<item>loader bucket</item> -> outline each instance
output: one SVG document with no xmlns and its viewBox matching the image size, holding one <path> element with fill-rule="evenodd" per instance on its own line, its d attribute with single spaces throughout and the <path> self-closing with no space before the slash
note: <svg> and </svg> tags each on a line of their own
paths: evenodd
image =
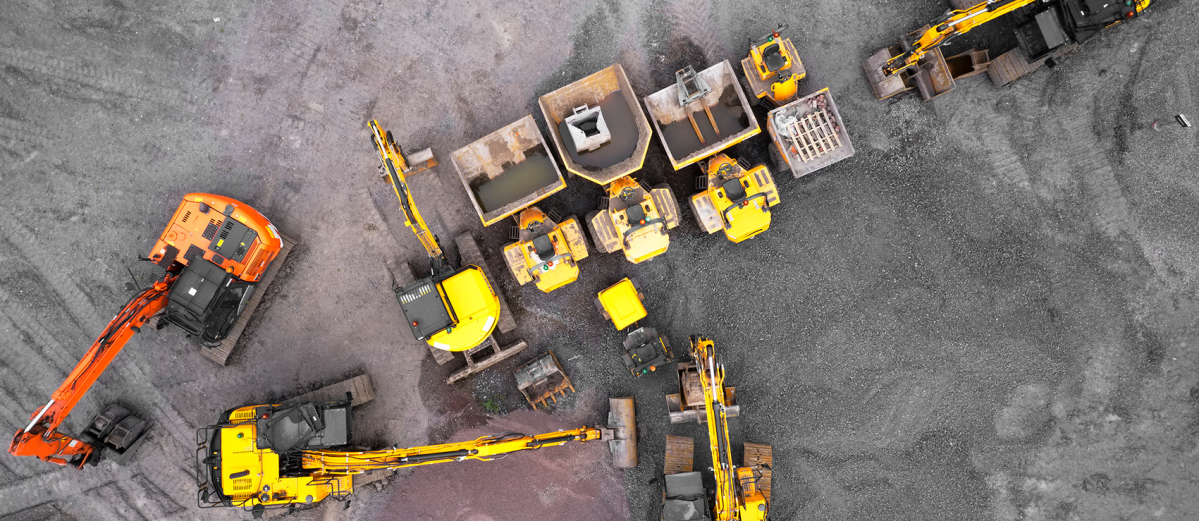
<svg viewBox="0 0 1199 521">
<path fill-rule="evenodd" d="M 627 397 L 615 398 L 609 398 L 610 408 L 608 423 L 608 427 L 614 431 L 614 439 L 609 440 L 609 445 L 613 458 L 613 466 L 619 468 L 634 468 L 638 465 L 637 450 L 637 432 L 634 399 L 631 395 Z"/>
</svg>

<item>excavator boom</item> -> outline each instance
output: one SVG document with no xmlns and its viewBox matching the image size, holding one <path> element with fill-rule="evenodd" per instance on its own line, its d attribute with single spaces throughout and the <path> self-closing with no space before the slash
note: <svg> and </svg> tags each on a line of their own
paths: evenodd
<svg viewBox="0 0 1199 521">
<path fill-rule="evenodd" d="M 387 450 L 356 452 L 330 451 L 305 451 L 302 456 L 303 467 L 325 475 L 351 475 L 373 470 L 401 468 L 469 460 L 489 461 L 517 452 L 563 445 L 570 442 L 581 442 L 612 439 L 611 429 L 581 427 L 575 429 L 535 435 L 512 433 L 479 438 L 473 441 Z"/>
<path fill-rule="evenodd" d="M 13 456 L 34 456 L 44 461 L 61 465 L 74 465 L 80 468 L 89 461 L 97 445 L 58 432 L 58 427 L 127 343 L 151 317 L 166 307 L 170 288 L 177 275 L 169 275 L 132 299 L 111 322 L 52 396 L 51 400 L 33 414 L 30 423 L 15 435 L 8 450 Z"/>
<path fill-rule="evenodd" d="M 390 133 L 382 130 L 377 121 L 372 119 L 369 123 L 373 133 L 373 143 L 380 156 L 387 181 L 391 184 L 404 212 L 406 225 L 413 231 L 435 265 L 435 269 L 447 266 L 447 261 L 436 236 L 429 230 L 416 205 L 406 181 L 406 173 L 410 170 L 400 148 L 394 141 Z"/>
<path fill-rule="evenodd" d="M 883 69 L 885 74 L 889 76 L 914 66 L 932 49 L 940 46 L 957 36 L 964 34 L 977 27 L 1025 6 L 1035 3 L 1040 0 L 983 0 L 974 6 L 964 10 L 951 10 L 942 18 L 921 33 L 915 35 L 910 41 L 905 39 L 904 44 L 905 52 L 890 59 Z"/>
</svg>

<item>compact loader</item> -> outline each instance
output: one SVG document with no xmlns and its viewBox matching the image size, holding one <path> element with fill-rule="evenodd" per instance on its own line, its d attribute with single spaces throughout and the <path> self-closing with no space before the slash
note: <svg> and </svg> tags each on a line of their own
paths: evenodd
<svg viewBox="0 0 1199 521">
<path fill-rule="evenodd" d="M 623 343 L 624 350 L 623 361 L 633 375 L 639 377 L 656 371 L 663 366 L 673 361 L 669 341 L 652 327 L 646 326 L 638 326 L 638 322 L 648 316 L 643 304 L 644 296 L 639 287 L 630 278 L 625 278 L 600 292 L 594 302 L 606 320 L 611 320 L 618 330 L 630 330 Z"/>
<path fill-rule="evenodd" d="M 702 191 L 690 197 L 690 204 L 699 225 L 709 234 L 721 229 L 730 241 L 738 243 L 756 236 L 769 228 L 771 221 L 771 208 L 780 203 L 778 191 L 770 171 L 765 165 L 760 164 L 752 167 L 739 160 L 735 161 L 722 152 L 708 160 L 705 166 L 701 161 L 701 169 L 707 173 L 696 179 L 696 188 Z"/>
<path fill-rule="evenodd" d="M 794 100 L 798 94 L 798 82 L 806 76 L 806 71 L 790 38 L 782 38 L 780 32 L 788 27 L 784 24 L 780 25 L 770 33 L 758 38 L 749 38 L 750 52 L 741 62 L 746 83 L 742 86 L 748 95 L 752 94 L 750 101 L 755 104 L 765 100 L 775 107 L 781 106 Z"/>
<path fill-rule="evenodd" d="M 588 257 L 587 243 L 577 219 L 573 216 L 563 219 L 548 215 L 535 206 L 521 211 L 518 220 L 519 226 L 512 230 L 511 238 L 518 240 L 503 247 L 505 262 L 518 283 L 522 285 L 532 282 L 542 291 L 547 293 L 577 280 L 579 273 L 577 262 Z"/>
</svg>

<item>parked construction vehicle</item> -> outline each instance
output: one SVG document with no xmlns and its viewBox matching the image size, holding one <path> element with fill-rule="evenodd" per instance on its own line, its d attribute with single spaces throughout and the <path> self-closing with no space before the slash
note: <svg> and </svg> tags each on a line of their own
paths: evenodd
<svg viewBox="0 0 1199 521">
<path fill-rule="evenodd" d="M 901 38 L 899 45 L 883 49 L 865 61 L 863 66 L 876 97 L 883 99 L 917 88 L 926 102 L 953 89 L 957 79 L 987 71 L 996 86 L 1003 86 L 1071 52 L 1104 29 L 1135 17 L 1151 5 L 1151 0 L 950 0 L 954 8 L 932 23 Z M 957 37 L 987 23 L 1014 12 L 1018 47 L 991 61 L 987 51 L 970 51 L 948 58 L 942 54 L 942 46 Z"/>
<path fill-rule="evenodd" d="M 199 430 L 197 434 L 197 460 L 198 500 L 200 507 L 238 507 L 260 512 L 266 508 L 314 505 L 329 497 L 342 501 L 354 492 L 354 476 L 365 472 L 471 460 L 490 461 L 523 451 L 558 446 L 574 442 L 608 441 L 616 468 L 631 468 L 637 465 L 637 440 L 633 397 L 610 398 L 609 426 L 583 427 L 535 435 L 507 433 L 467 441 L 425 446 L 362 451 L 349 446 L 352 435 L 352 395 L 340 401 L 252 405 L 235 408 L 224 413 L 216 424 Z"/>
<path fill-rule="evenodd" d="M 697 73 L 691 65 L 676 72 L 676 83 L 645 97 L 644 101 L 655 129 L 659 136 L 673 167 L 677 171 L 760 133 L 761 129 L 731 64 L 726 60 Z"/>
<path fill-rule="evenodd" d="M 532 282 L 543 292 L 550 292 L 577 280 L 579 273 L 577 262 L 588 257 L 587 243 L 577 219 L 573 215 L 564 219 L 544 213 L 538 207 L 530 207 L 521 212 L 518 219 L 519 226 L 510 231 L 510 238 L 518 241 L 504 246 L 503 251 L 506 264 L 518 283 L 522 285 Z"/>
<path fill-rule="evenodd" d="M 702 190 L 690 198 L 691 207 L 698 223 L 709 235 L 721 229 L 730 241 L 738 243 L 756 236 L 769 228 L 771 220 L 771 208 L 780 202 L 778 191 L 770 171 L 765 165 L 750 166 L 739 160 L 735 161 L 722 152 L 701 165 L 706 174 L 696 178 L 696 188 Z"/>
<path fill-rule="evenodd" d="M 752 104 L 765 100 L 775 107 L 781 106 L 794 100 L 798 94 L 798 82 L 806 76 L 806 71 L 793 44 L 789 38 L 782 38 L 780 32 L 788 27 L 784 24 L 779 24 L 777 28 L 770 33 L 758 38 L 749 38 L 750 53 L 741 62 L 746 82 L 743 86 Z"/>
<path fill-rule="evenodd" d="M 605 187 L 606 196 L 601 197 L 600 208 L 587 214 L 585 220 L 598 250 L 603 253 L 622 251 L 630 262 L 641 263 L 665 252 L 669 244 L 668 230 L 679 225 L 679 207 L 669 187 L 663 184 L 651 188 L 640 184 L 630 176 L 644 164 L 652 131 L 621 65 L 615 64 L 540 97 L 538 101 L 562 160 L 568 171 Z"/>
<path fill-rule="evenodd" d="M 411 229 L 428 254 L 430 261 L 430 275 L 395 289 L 395 293 L 407 322 L 415 338 L 426 342 L 432 347 L 448 351 L 465 351 L 480 345 L 490 338 L 500 315 L 500 301 L 483 270 L 474 264 L 455 269 L 444 255 L 438 238 L 430 231 L 417 208 L 407 181 L 407 176 L 437 165 L 435 157 L 428 150 L 416 153 L 423 161 L 410 166 L 389 132 L 384 132 L 373 119 L 369 124 L 373 133 L 372 141 L 380 156 L 384 175 L 393 188 L 403 210 L 405 225 Z"/>
<path fill-rule="evenodd" d="M 606 189 L 607 195 L 600 210 L 591 212 L 585 217 L 598 250 L 607 253 L 622 251 L 631 263 L 640 263 L 665 253 L 669 246 L 669 235 L 667 231 L 678 226 L 680 219 L 678 203 L 669 187 L 663 184 L 651 189 L 634 180 L 631 176 L 625 176 L 607 185 Z"/>
<path fill-rule="evenodd" d="M 45 405 L 34 412 L 28 425 L 16 433 L 8 449 L 14 456 L 31 456 L 60 465 L 82 466 L 106 458 L 123 463 L 140 442 L 149 424 L 118 404 L 106 405 L 79 437 L 72 437 L 57 429 L 130 339 L 157 315 L 157 329 L 173 323 L 217 350 L 225 340 L 234 340 L 256 307 L 264 289 L 272 280 L 289 246 L 268 219 L 248 205 L 217 195 L 195 193 L 187 194 L 147 258 L 166 270 L 163 277 L 131 299 L 109 324 Z"/>
<path fill-rule="evenodd" d="M 716 360 L 714 343 L 706 337 L 692 335 L 689 351 L 694 363 L 680 366 L 680 382 L 695 382 L 696 391 L 702 393 L 702 403 L 693 408 L 690 417 L 707 424 L 715 485 L 715 490 L 705 491 L 701 473 L 691 470 L 693 450 L 688 438 L 668 437 L 666 458 L 663 521 L 717 520 L 764 521 L 768 514 L 771 474 L 771 448 L 767 445 L 744 443 L 743 465 L 733 465 L 733 449 L 728 430 L 728 418 L 736 415 L 730 389 L 724 386 L 724 368 Z M 668 397 L 672 423 L 676 422 L 673 405 Z M 680 393 L 687 393 L 689 383 L 685 383 Z"/>
<path fill-rule="evenodd" d="M 612 321 L 617 330 L 630 330 L 623 343 L 624 352 L 623 361 L 633 375 L 639 377 L 655 371 L 674 360 L 666 336 L 659 335 L 655 328 L 647 326 L 639 326 L 638 322 L 646 317 L 647 313 L 643 303 L 644 295 L 636 283 L 626 277 L 615 284 L 599 292 L 595 301 L 596 306 L 605 319 Z"/>
<path fill-rule="evenodd" d="M 484 226 L 490 226 L 567 187 L 564 178 L 549 153 L 545 141 L 532 116 L 528 115 L 495 131 L 452 153 L 451 160 Z"/>
<path fill-rule="evenodd" d="M 796 179 L 853 156 L 855 151 L 831 93 L 826 88 L 772 110 L 768 113 L 766 127 L 772 141 L 770 153 L 774 173 L 780 175 L 790 171 Z"/>
</svg>

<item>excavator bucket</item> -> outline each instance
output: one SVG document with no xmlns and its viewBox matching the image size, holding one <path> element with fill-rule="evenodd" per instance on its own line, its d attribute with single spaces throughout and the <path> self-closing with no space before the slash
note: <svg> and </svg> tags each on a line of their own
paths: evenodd
<svg viewBox="0 0 1199 521">
<path fill-rule="evenodd" d="M 617 468 L 634 468 L 638 465 L 637 450 L 637 430 L 634 399 L 631 395 L 627 397 L 615 398 L 609 398 L 610 410 L 608 420 L 608 428 L 613 431 L 612 439 L 608 439 L 613 458 L 613 466 Z"/>
</svg>

